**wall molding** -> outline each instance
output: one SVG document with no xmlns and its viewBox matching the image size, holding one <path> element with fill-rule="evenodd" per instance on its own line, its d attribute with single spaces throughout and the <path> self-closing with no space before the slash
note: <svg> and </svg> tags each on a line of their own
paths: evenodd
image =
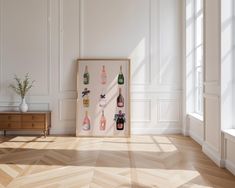
<svg viewBox="0 0 235 188">
<path fill-rule="evenodd" d="M 85 14 L 87 2 L 84 0 L 73 0 L 69 1 L 61 0 L 45 0 L 38 3 L 40 10 L 32 19 L 41 20 L 39 27 L 42 27 L 43 35 L 39 35 L 38 39 L 43 43 L 37 43 L 39 47 L 43 46 L 41 57 L 44 61 L 40 67 L 44 72 L 42 88 L 37 95 L 28 95 L 28 104 L 33 106 L 36 109 L 49 109 L 53 111 L 52 122 L 52 134 L 75 134 L 75 120 L 71 114 L 65 110 L 74 109 L 72 102 L 61 104 L 61 101 L 73 101 L 76 106 L 77 95 L 77 91 L 73 89 L 74 82 L 70 85 L 69 80 L 71 76 L 69 74 L 72 69 L 72 60 L 79 58 L 84 58 L 86 43 L 84 37 L 86 34 L 86 24 L 84 22 L 90 14 Z M 137 29 L 142 28 L 142 24 L 147 27 L 137 33 L 135 41 L 130 40 L 130 47 L 134 48 L 139 40 L 145 37 L 145 65 L 146 77 L 143 81 L 141 74 L 136 77 L 141 79 L 132 84 L 131 89 L 132 98 L 134 102 L 148 102 L 143 104 L 149 112 L 136 117 L 132 122 L 134 126 L 133 130 L 140 134 L 160 134 L 181 133 L 181 96 L 183 91 L 180 85 L 167 85 L 168 81 L 163 80 L 163 84 L 159 84 L 159 77 L 154 75 L 161 71 L 159 66 L 161 53 L 160 36 L 168 27 L 160 28 L 163 19 L 165 19 L 160 11 L 162 7 L 171 10 L 171 5 L 162 1 L 149 0 L 145 2 L 134 2 L 136 7 L 133 9 L 134 13 L 128 22 L 136 18 L 135 15 L 139 18 L 138 10 L 145 10 L 141 17 L 144 21 L 135 25 Z M 10 96 L 0 88 L 0 95 L 3 94 L 0 98 L 0 109 L 17 109 L 21 100 L 15 96 Z M 172 99 L 178 103 L 163 104 L 164 111 L 167 111 L 168 106 L 174 105 L 174 109 L 171 110 L 171 114 L 163 117 L 163 121 L 159 122 L 157 120 L 159 100 L 170 100 Z M 2 58 L 2 51 L 5 51 L 5 45 L 1 42 L 0 47 L 0 87 L 6 87 L 1 84 L 7 77 L 4 71 L 6 54 Z M 2 17 L 6 15 L 3 11 L 6 1 L 0 0 L 0 5 L 4 6 L 0 8 L 0 40 L 2 41 L 4 35 L 2 26 L 9 19 Z M 177 5 L 177 11 L 169 16 L 171 24 L 173 16 L 179 17 L 178 13 L 180 2 L 178 1 L 172 6 Z M 177 27 L 174 31 L 180 34 L 181 28 Z M 178 39 L 171 42 L 174 44 L 179 45 Z M 69 43 L 73 38 L 76 33 L 76 41 Z M 126 23 L 120 20 L 120 25 L 124 27 Z M 125 6 L 126 2 L 121 2 L 119 6 Z M 128 8 L 125 16 L 129 18 Z M 36 10 L 38 8 L 32 4 L 32 8 Z M 142 103 L 137 103 L 137 106 L 142 106 Z M 10 6 L 14 4 L 9 3 L 9 8 L 13 10 Z M 70 28 L 76 30 L 70 32 Z M 162 67 L 165 65 L 162 60 Z M 16 16 L 16 12 L 11 14 Z M 14 20 L 10 23 L 15 24 Z M 101 16 L 106 15 L 104 12 Z M 130 2 L 129 6 L 133 6 Z M 3 70 L 1 67 L 4 64 Z M 167 121 L 168 118 L 172 121 Z M 110 23 L 113 22 L 111 18 Z M 26 28 L 27 23 L 24 24 Z"/>
<path fill-rule="evenodd" d="M 51 58 L 52 54 L 51 45 L 52 42 L 51 37 L 51 8 L 52 0 L 47 0 L 49 1 L 45 1 L 47 6 L 46 7 L 46 13 L 47 11 L 46 20 L 46 29 L 45 27 L 46 33 L 46 57 L 46 67 L 47 67 L 46 71 L 47 79 L 45 93 L 41 93 L 33 94 L 29 95 L 32 97 L 37 96 L 50 96 L 51 84 Z M 3 6 L 3 2 L 4 1 L 0 0 L 0 42 L 1 40 L 0 49 L 0 91 L 0 95 L 4 96 L 8 94 L 6 94 L 6 89 L 1 86 L 3 85 L 2 83 L 5 78 L 4 79 L 3 68 L 4 57 L 3 54 L 3 37 L 4 39 L 3 24 L 4 16 L 3 11 L 4 7 Z"/>
<path fill-rule="evenodd" d="M 76 132 L 75 125 L 74 127 L 70 127 L 60 128 L 55 128 L 54 130 L 52 126 L 52 129 L 50 130 L 50 134 L 53 135 L 74 135 L 74 137 Z"/>
<path fill-rule="evenodd" d="M 142 135 L 146 134 L 150 135 L 165 134 L 180 134 L 182 133 L 182 129 L 180 128 L 149 128 L 145 127 L 147 128 L 132 128 L 131 130 L 131 134 L 136 135 Z"/>
<path fill-rule="evenodd" d="M 152 119 L 151 114 L 152 100 L 150 99 L 131 99 L 131 102 L 132 104 L 136 102 L 138 103 L 139 102 L 143 102 L 148 104 L 148 109 L 149 113 L 150 113 L 148 118 L 145 120 L 136 120 L 132 119 L 131 122 L 134 123 L 150 123 Z M 133 118 L 133 114 L 131 117 Z M 132 110 L 133 112 L 133 109 Z"/>
<path fill-rule="evenodd" d="M 132 83 L 133 86 L 147 86 L 151 85 L 152 81 L 151 66 L 152 68 L 152 56 L 151 52 L 153 44 L 152 46 L 152 19 L 153 19 L 152 16 L 152 11 L 151 7 L 152 3 L 153 0 L 149 0 L 148 3 L 149 1 L 149 14 L 148 21 L 149 25 L 148 32 L 149 37 L 147 38 L 149 39 L 148 42 L 148 49 L 149 47 L 148 56 L 149 56 L 148 59 L 149 60 L 147 64 L 148 74 L 148 78 L 147 82 L 143 84 L 141 83 Z"/>
<path fill-rule="evenodd" d="M 50 103 L 44 102 L 29 102 L 31 103 L 27 103 L 29 107 L 29 110 L 35 111 L 46 110 L 50 110 Z M 8 110 L 19 111 L 19 108 L 20 102 L 6 102 L 2 103 L 1 101 L 0 106 L 0 111 L 4 111 Z"/>
<path fill-rule="evenodd" d="M 213 161 L 220 167 L 224 167 L 225 166 L 224 161 L 220 155 L 220 152 L 214 149 L 214 147 L 213 147 L 207 143 L 205 141 L 202 146 L 202 151 Z"/>
<path fill-rule="evenodd" d="M 164 123 L 168 122 L 171 123 L 175 123 L 180 122 L 180 116 L 181 112 L 179 111 L 181 110 L 180 106 L 179 99 L 159 99 L 158 102 L 157 107 L 158 105 L 157 110 L 157 114 L 159 124 L 160 123 Z M 161 102 L 168 102 L 168 103 L 172 102 L 176 102 L 177 104 L 177 119 L 171 120 L 167 120 L 161 119 Z"/>
<path fill-rule="evenodd" d="M 231 141 L 235 143 L 235 133 L 234 129 L 230 129 L 226 130 L 223 130 L 224 139 L 227 140 Z"/>
<path fill-rule="evenodd" d="M 146 90 L 146 88 L 144 88 L 140 90 L 137 89 L 136 86 L 131 86 L 131 94 L 155 94 L 163 95 L 167 94 L 174 95 L 174 96 L 181 95 L 183 92 L 183 90 L 155 90 L 157 89 L 153 90 L 149 89 L 150 90 Z"/>
<path fill-rule="evenodd" d="M 63 11 L 63 6 L 64 0 L 59 0 L 59 92 L 63 92 L 62 83 L 63 76 L 62 72 L 63 62 L 63 39 L 64 41 L 63 36 L 64 32 L 63 31 L 63 22 L 64 24 L 63 19 L 64 14 Z"/>
<path fill-rule="evenodd" d="M 180 84 L 178 82 L 172 83 L 163 83 L 162 78 L 162 74 L 161 72 L 162 68 L 162 64 L 163 64 L 161 60 L 162 55 L 161 54 L 161 42 L 162 44 L 161 30 L 158 34 L 159 44 L 159 59 L 158 57 L 159 65 L 159 70 L 158 74 L 159 74 L 158 84 L 161 86 L 172 86 Z M 161 28 L 161 1 L 159 0 L 157 1 L 158 5 L 158 10 L 157 8 L 158 16 L 158 28 Z M 182 27 L 180 27 L 180 32 L 182 32 Z M 182 61 L 181 54 L 180 55 L 180 61 Z M 179 81 L 181 84 L 181 79 Z M 182 6 L 181 4 L 180 2 L 180 6 Z M 183 64 L 178 64 L 181 65 Z M 180 46 L 182 46 L 181 44 Z M 180 85 L 179 87 L 181 87 Z"/>
<path fill-rule="evenodd" d="M 83 12 L 84 8 L 84 4 L 83 0 L 79 0 L 79 4 L 80 6 L 79 11 L 80 9 L 79 20 L 79 25 L 80 31 L 79 35 L 80 45 L 79 53 L 80 57 L 78 58 L 84 58 L 83 48 L 84 40 L 83 28 L 84 22 L 84 14 Z"/>
<path fill-rule="evenodd" d="M 51 92 L 51 79 L 52 81 L 51 75 L 52 53 L 52 37 L 51 37 L 52 35 L 51 30 L 52 32 L 51 25 L 51 15 L 52 9 L 51 11 L 52 7 L 52 0 L 48 0 L 50 1 L 47 1 L 47 83 L 48 81 L 47 90 L 47 94 L 44 95 L 49 96 Z M 42 94 L 41 96 L 43 96 Z"/>
<path fill-rule="evenodd" d="M 148 57 L 149 55 L 148 60 L 149 60 L 147 64 L 148 74 L 148 78 L 146 82 L 147 83 L 132 83 L 132 86 L 150 86 L 152 82 L 151 66 L 152 62 L 152 56 L 151 52 L 153 44 L 152 46 L 152 42 L 151 40 L 152 36 L 152 7 L 151 9 L 152 1 L 154 0 L 148 0 L 149 5 L 148 10 L 149 8 L 148 23 L 149 23 L 148 32 L 149 37 L 148 38 L 148 49 L 149 47 L 148 53 Z"/>
<path fill-rule="evenodd" d="M 225 166 L 234 176 L 235 174 L 235 167 L 234 163 L 229 160 L 225 160 L 224 164 L 225 162 Z"/>
<path fill-rule="evenodd" d="M 204 81 L 203 85 L 208 86 L 220 86 L 220 84 L 218 80 L 211 80 L 209 81 Z"/>
<path fill-rule="evenodd" d="M 204 141 L 203 142 L 203 137 L 202 137 L 194 132 L 190 130 L 189 131 L 189 136 L 199 144 L 202 146 Z"/>
<path fill-rule="evenodd" d="M 64 53 L 63 49 L 64 39 L 64 2 L 66 1 L 62 0 L 59 0 L 59 8 L 58 6 L 59 12 L 59 85 L 59 92 L 62 93 L 67 93 L 76 92 L 76 88 L 74 89 L 63 89 L 63 81 L 64 77 L 63 72 L 63 63 Z M 81 28 L 81 23 L 80 25 L 81 20 L 80 16 L 81 8 L 81 0 L 78 0 L 78 7 L 79 11 L 78 16 L 79 23 L 78 23 L 79 41 L 77 41 L 78 45 L 79 57 L 80 55 L 80 48 L 81 44 L 80 42 L 81 36 L 80 38 Z M 78 56 L 77 58 L 79 58 Z M 74 61 L 76 61 L 75 59 Z"/>
<path fill-rule="evenodd" d="M 203 96 L 204 98 L 209 99 L 213 99 L 218 100 L 220 97 L 220 95 L 209 93 L 204 93 Z"/>
<path fill-rule="evenodd" d="M 60 121 L 69 122 L 74 122 L 75 124 L 76 120 L 76 115 L 75 113 L 75 117 L 71 119 L 72 118 L 63 118 L 63 113 L 62 115 L 63 110 L 62 112 L 63 106 L 63 102 L 73 102 L 75 106 L 75 110 L 76 109 L 77 103 L 77 99 L 63 99 L 59 100 L 59 119 Z"/>
</svg>

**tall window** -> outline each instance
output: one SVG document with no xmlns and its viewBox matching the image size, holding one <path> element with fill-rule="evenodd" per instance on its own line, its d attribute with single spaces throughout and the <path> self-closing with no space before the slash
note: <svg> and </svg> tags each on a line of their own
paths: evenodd
<svg viewBox="0 0 235 188">
<path fill-rule="evenodd" d="M 187 98 L 187 113 L 195 113 L 201 115 L 203 114 L 203 0 L 186 0 L 186 72 L 186 81 L 186 85 L 187 92 L 186 90 Z"/>
<path fill-rule="evenodd" d="M 203 113 L 203 0 L 195 0 L 194 5 L 195 8 L 194 15 L 195 20 L 194 21 L 195 26 L 194 29 L 194 49 L 195 47 L 194 54 L 194 80 L 195 92 L 194 103 L 195 113 L 202 115 Z"/>
</svg>

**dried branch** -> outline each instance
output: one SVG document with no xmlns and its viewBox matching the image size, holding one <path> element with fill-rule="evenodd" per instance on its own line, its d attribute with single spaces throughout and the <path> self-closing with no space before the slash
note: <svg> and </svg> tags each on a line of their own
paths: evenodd
<svg viewBox="0 0 235 188">
<path fill-rule="evenodd" d="M 29 73 L 27 73 L 24 78 L 24 80 L 22 80 L 16 75 L 15 74 L 14 79 L 16 83 L 14 84 L 10 84 L 9 87 L 13 89 L 14 92 L 20 96 L 21 96 L 22 99 L 26 96 L 27 92 L 32 88 L 35 81 L 30 81 L 30 78 Z"/>
</svg>

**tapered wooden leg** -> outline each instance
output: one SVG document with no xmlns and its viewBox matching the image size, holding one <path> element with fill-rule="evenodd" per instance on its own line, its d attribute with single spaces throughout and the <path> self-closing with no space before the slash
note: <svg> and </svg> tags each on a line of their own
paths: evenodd
<svg viewBox="0 0 235 188">
<path fill-rule="evenodd" d="M 50 135 L 50 129 L 47 130 L 47 135 Z"/>
<path fill-rule="evenodd" d="M 47 131 L 45 130 L 43 131 L 44 135 L 44 138 L 46 138 L 46 135 Z"/>
<path fill-rule="evenodd" d="M 4 136 L 6 136 L 6 130 L 4 130 Z"/>
</svg>

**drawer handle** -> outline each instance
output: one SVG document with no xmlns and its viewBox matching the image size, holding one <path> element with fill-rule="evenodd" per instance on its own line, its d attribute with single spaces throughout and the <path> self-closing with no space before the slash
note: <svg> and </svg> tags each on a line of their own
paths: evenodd
<svg viewBox="0 0 235 188">
<path fill-rule="evenodd" d="M 32 124 L 32 127 L 34 127 L 34 124 Z"/>
<path fill-rule="evenodd" d="M 11 125 L 12 124 L 8 123 L 8 127 L 11 127 Z"/>
</svg>

